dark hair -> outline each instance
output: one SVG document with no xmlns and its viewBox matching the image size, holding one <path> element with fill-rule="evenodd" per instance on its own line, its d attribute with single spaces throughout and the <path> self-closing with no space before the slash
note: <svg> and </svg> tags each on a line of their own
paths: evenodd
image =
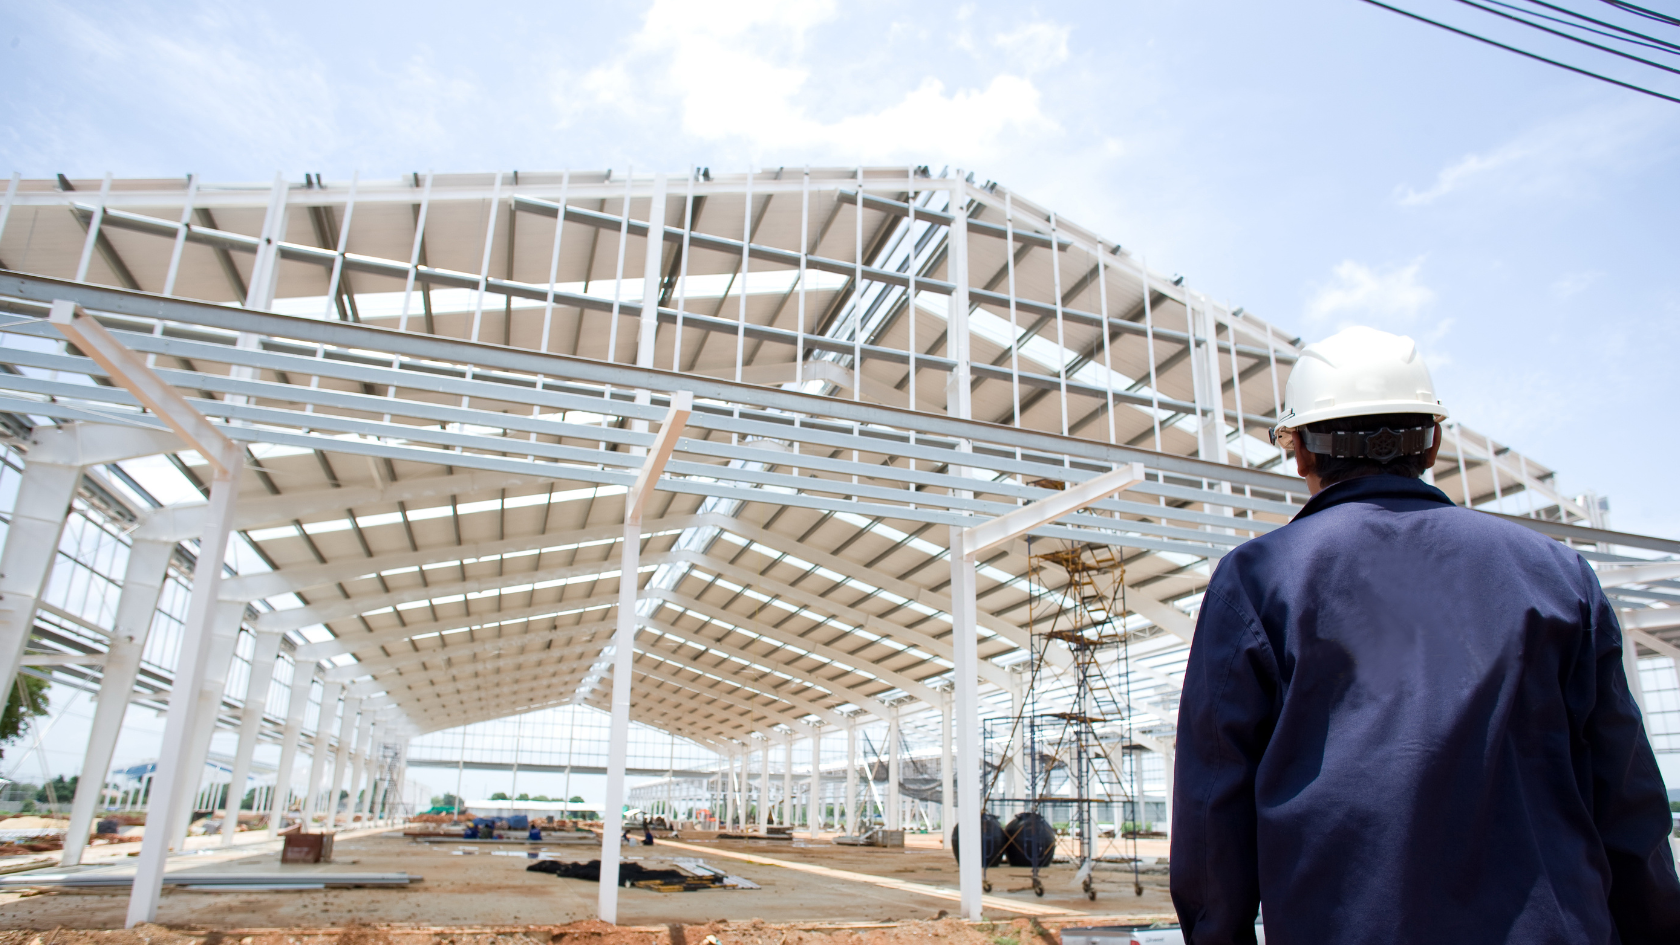
<svg viewBox="0 0 1680 945">
<path fill-rule="evenodd" d="M 1421 452 L 1398 456 L 1386 462 L 1365 458 L 1336 457 L 1314 452 L 1315 470 L 1324 486 L 1377 473 L 1420 478 L 1428 467 L 1425 453 Z M 1397 413 L 1349 417 L 1322 421 L 1306 425 L 1304 430 L 1324 434 L 1343 432 L 1370 433 L 1386 427 L 1396 432 L 1415 427 L 1433 428 L 1436 422 L 1433 414 Z"/>
</svg>

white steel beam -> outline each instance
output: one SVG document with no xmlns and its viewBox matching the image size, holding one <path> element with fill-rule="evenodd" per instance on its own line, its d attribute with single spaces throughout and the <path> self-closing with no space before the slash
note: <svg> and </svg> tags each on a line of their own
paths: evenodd
<svg viewBox="0 0 1680 945">
<path fill-rule="evenodd" d="M 454 563 L 471 559 L 481 560 L 558 546 L 576 551 L 576 546 L 622 538 L 622 526 L 615 525 L 507 539 L 423 548 L 419 550 L 291 567 L 281 570 L 231 577 L 224 581 L 224 599 L 250 601 L 366 577 L 394 570 Z M 713 520 L 722 520 L 723 516 L 678 516 L 656 522 L 661 531 L 678 530 Z M 545 571 L 532 571 L 533 578 L 543 576 Z"/>
<path fill-rule="evenodd" d="M 733 659 L 712 667 L 677 659 L 683 654 L 638 644 L 636 651 L 665 662 L 683 666 L 684 670 L 712 676 L 747 690 L 759 692 L 793 707 L 793 711 L 762 705 L 750 706 L 771 720 L 788 723 L 811 715 L 836 723 L 839 717 L 823 707 L 796 694 L 783 692 L 762 684 L 757 677 L 737 669 Z M 535 671 L 535 664 L 550 657 L 560 658 L 575 652 L 600 648 L 598 642 L 544 650 L 534 650 L 486 661 L 471 661 L 412 674 L 412 679 L 467 676 L 459 685 L 476 690 L 491 680 L 514 682 Z M 774 666 L 763 657 L 726 644 L 719 644 L 656 619 L 642 619 L 638 624 L 688 644 L 699 646 L 760 666 L 770 666 L 797 678 L 794 673 Z M 419 711 L 426 708 L 428 702 L 447 697 L 434 681 L 430 685 L 437 695 L 424 695 L 402 701 L 399 705 Z M 551 637 L 562 637 L 597 632 L 617 622 L 600 621 L 567 628 Z M 731 698 L 720 693 L 709 693 L 695 681 L 672 677 L 674 683 L 715 698 Z M 407 674 L 380 682 L 388 689 L 395 689 L 411 678 Z M 494 671 L 507 664 L 515 664 L 519 671 L 509 676 Z M 637 671 L 653 675 L 659 674 L 638 664 Z M 485 647 L 506 641 L 488 641 Z"/>
<path fill-rule="evenodd" d="M 511 662 L 525 671 L 525 664 L 586 650 L 599 650 L 598 642 L 566 647 L 530 650 L 492 660 L 452 662 L 486 649 L 506 648 L 598 632 L 613 623 L 599 621 L 514 637 L 492 638 L 463 645 L 398 655 L 391 664 L 354 664 L 331 671 L 328 678 L 354 677 L 422 662 L 449 661 L 446 665 L 381 679 L 380 685 L 389 690 L 413 686 L 416 680 L 467 675 L 469 679 L 484 680 L 478 673 L 495 671 Z M 756 706 L 756 710 L 785 723 L 811 715 L 836 723 L 840 719 L 823 707 L 800 696 L 759 685 L 754 676 L 743 675 L 732 660 L 716 666 L 693 667 L 693 671 L 705 673 L 742 687 L 762 692 L 797 709 L 794 713 L 768 706 Z M 668 637 L 759 666 L 769 666 L 796 679 L 804 678 L 799 672 L 772 662 L 764 656 L 687 631 L 659 620 L 647 619 L 639 623 Z M 437 696 L 423 694 L 401 700 L 399 704 L 409 711 L 423 711 L 434 698 L 444 698 L 440 689 Z M 665 661 L 680 663 L 680 654 L 642 645 L 636 650 Z M 832 690 L 847 691 L 819 678 L 806 682 Z M 694 681 L 679 683 L 695 689 Z M 865 697 L 853 694 L 854 701 Z M 500 674 L 489 678 L 502 680 Z M 436 689 L 436 681 L 428 684 Z"/>
<path fill-rule="evenodd" d="M 1680 561 L 1671 561 L 1621 567 L 1605 568 L 1597 572 L 1600 585 L 1604 587 L 1618 587 L 1639 584 L 1646 584 L 1680 578 Z"/>
<path fill-rule="evenodd" d="M 805 651 L 841 667 L 864 673 L 900 689 L 928 705 L 938 705 L 939 697 L 930 686 L 881 664 L 869 665 L 854 655 L 809 637 L 802 637 L 751 618 L 712 606 L 692 597 L 672 591 L 650 589 L 643 598 L 663 600 L 721 623 L 747 630 L 778 644 L 778 649 L 791 646 Z M 819 678 L 812 681 L 830 688 L 839 686 Z M 755 661 L 769 663 L 768 656 L 749 656 Z M 790 674 L 805 675 L 789 669 Z"/>
<path fill-rule="evenodd" d="M 460 467 L 454 476 L 428 476 L 375 487 L 352 487 L 291 492 L 282 495 L 257 497 L 241 502 L 234 514 L 234 528 L 247 529 L 283 524 L 321 514 L 342 513 L 345 509 L 431 498 L 446 498 L 451 495 L 471 495 L 527 485 L 546 485 L 546 480 L 534 475 L 519 475 Z M 155 510 L 136 532 L 138 537 L 178 541 L 195 537 L 201 532 L 206 506 L 202 503 L 184 503 Z M 186 448 L 178 443 L 172 448 L 149 451 L 170 452 Z M 248 582 L 242 580 L 233 586 L 244 587 Z M 267 575 L 251 575 L 252 580 Z M 160 438 L 168 434 L 156 433 Z"/>
<path fill-rule="evenodd" d="M 1630 610 L 1624 609 L 1618 611 L 1618 616 L 1623 628 L 1627 630 L 1638 630 L 1647 631 L 1680 627 L 1680 607 L 1665 607 Z"/>
<path fill-rule="evenodd" d="M 880 618 L 828 596 L 809 591 L 718 558 L 693 552 L 678 551 L 672 553 L 672 559 L 682 561 L 719 575 L 740 586 L 751 588 L 766 595 L 798 603 L 814 612 L 836 618 L 855 627 L 881 636 L 898 643 L 907 643 L 948 658 L 950 643 L 939 640 L 925 631 Z M 987 661 L 981 665 L 982 677 L 1001 686 L 1004 682 L 1002 669 Z M 1030 648 L 1025 634 L 1014 628 L 1007 634 L 997 634 L 1024 651 Z M 949 602 L 947 598 L 939 609 L 948 614 Z M 856 567 L 838 573 L 856 575 Z M 873 583 L 867 576 L 858 576 L 865 583 Z"/>
</svg>

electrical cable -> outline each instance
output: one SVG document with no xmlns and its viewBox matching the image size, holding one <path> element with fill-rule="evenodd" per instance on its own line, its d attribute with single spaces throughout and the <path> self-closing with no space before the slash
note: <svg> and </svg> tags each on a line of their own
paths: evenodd
<svg viewBox="0 0 1680 945">
<path fill-rule="evenodd" d="M 1635 55 L 1606 46 L 1533 22 L 1522 17 L 1486 6 L 1476 0 L 1457 0 L 1457 2 L 1565 39 L 1577 43 L 1680 76 L 1680 69 L 1654 62 Z"/>
<path fill-rule="evenodd" d="M 1532 11 L 1501 0 L 1486 0 L 1494 5 L 1628 43 L 1658 50 L 1680 53 L 1679 45 L 1584 15 L 1564 7 L 1538 0 L 1528 0 L 1535 5 L 1560 12 L 1584 21 L 1600 25 L 1617 32 L 1612 32 L 1581 25 L 1573 21 Z"/>
<path fill-rule="evenodd" d="M 1680 19 L 1663 13 L 1620 0 L 1602 0 L 1609 5 L 1630 13 L 1670 25 L 1680 26 Z"/>
<path fill-rule="evenodd" d="M 1423 16 L 1377 0 L 1361 0 L 1367 3 L 1474 40 L 1532 59 L 1633 91 L 1680 105 L 1680 97 L 1672 96 L 1539 55 Z"/>
</svg>

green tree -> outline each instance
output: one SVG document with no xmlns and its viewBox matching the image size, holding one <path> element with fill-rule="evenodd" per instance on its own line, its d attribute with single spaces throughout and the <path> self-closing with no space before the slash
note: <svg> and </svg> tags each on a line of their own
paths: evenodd
<svg viewBox="0 0 1680 945">
<path fill-rule="evenodd" d="M 509 799 L 506 793 L 498 791 L 492 794 L 489 799 L 492 800 L 507 800 Z"/>
<path fill-rule="evenodd" d="M 552 799 L 546 795 L 539 794 L 530 799 L 539 802 L 550 802 Z"/>
<path fill-rule="evenodd" d="M 580 796 L 572 796 L 569 800 L 570 803 L 585 803 L 584 798 Z"/>
<path fill-rule="evenodd" d="M 431 805 L 435 808 L 444 808 L 452 810 L 458 809 L 460 805 L 457 796 L 451 793 L 431 797 Z"/>
<path fill-rule="evenodd" d="M 527 801 L 531 800 L 530 796 L 526 793 L 522 793 L 517 796 L 516 800 L 521 801 Z"/>
<path fill-rule="evenodd" d="M 21 736 L 30 718 L 48 715 L 49 698 L 47 691 L 48 681 L 31 676 L 19 675 L 0 716 L 0 745 L 12 743 Z M 0 750 L 1 758 L 4 750 Z"/>
<path fill-rule="evenodd" d="M 68 804 L 74 796 L 79 775 L 67 779 L 61 774 L 37 790 L 34 799 L 38 804 Z"/>
</svg>

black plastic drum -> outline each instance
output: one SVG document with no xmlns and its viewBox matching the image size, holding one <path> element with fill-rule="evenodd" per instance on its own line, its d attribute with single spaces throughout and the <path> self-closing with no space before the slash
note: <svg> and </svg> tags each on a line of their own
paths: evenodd
<svg viewBox="0 0 1680 945">
<path fill-rule="evenodd" d="M 992 814 L 988 812 L 982 814 L 981 825 L 982 848 L 984 855 L 984 866 L 988 868 L 997 866 L 1003 860 L 1005 844 L 1005 833 L 998 818 Z M 952 830 L 952 853 L 960 860 L 959 829 L 954 826 Z"/>
<path fill-rule="evenodd" d="M 1017 815 L 1003 831 L 1005 840 L 1004 855 L 1011 866 L 1024 867 L 1036 866 L 1042 868 L 1050 865 L 1054 858 L 1056 847 L 1056 836 L 1053 828 L 1036 812 L 1027 811 Z"/>
</svg>

